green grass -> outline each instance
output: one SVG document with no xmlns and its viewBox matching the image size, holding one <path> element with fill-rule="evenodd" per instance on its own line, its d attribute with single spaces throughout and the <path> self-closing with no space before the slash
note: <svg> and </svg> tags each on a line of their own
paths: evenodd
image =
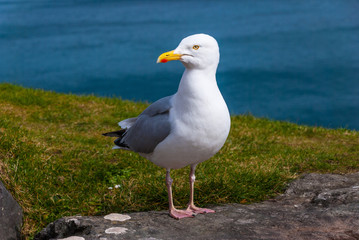
<svg viewBox="0 0 359 240">
<path fill-rule="evenodd" d="M 117 122 L 122 119 L 136 116 L 146 108 L 147 104 L 130 102 L 112 98 L 101 98 L 93 96 L 77 96 L 24 88 L 9 84 L 0 84 L 0 178 L 18 201 L 24 210 L 24 221 L 23 234 L 29 239 L 46 225 L 60 217 L 78 214 L 87 215 L 97 215 L 115 212 L 162 210 L 167 208 L 167 194 L 165 184 L 165 170 L 156 166 L 147 160 L 132 152 L 111 150 L 113 139 L 103 137 L 101 133 L 117 129 Z M 359 132 L 342 129 L 329 129 L 296 125 L 291 123 L 258 118 L 247 115 L 232 117 L 232 126 L 229 138 L 219 153 L 209 160 L 199 165 L 196 172 L 195 201 L 199 206 L 234 202 L 249 203 L 270 198 L 283 191 L 285 185 L 303 172 L 340 173 L 354 172 L 359 170 Z M 188 175 L 189 167 L 173 171 L 175 205 L 184 207 L 189 197 Z M 116 184 L 122 185 L 120 188 L 108 190 Z"/>
</svg>

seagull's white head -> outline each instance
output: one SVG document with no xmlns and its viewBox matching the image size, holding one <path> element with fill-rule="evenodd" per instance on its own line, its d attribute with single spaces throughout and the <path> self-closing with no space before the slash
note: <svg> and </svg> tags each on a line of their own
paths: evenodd
<svg viewBox="0 0 359 240">
<path fill-rule="evenodd" d="M 174 60 L 179 60 L 183 63 L 186 68 L 191 69 L 203 69 L 212 68 L 216 69 L 219 62 L 219 49 L 217 41 L 212 37 L 208 35 L 204 34 L 196 34 L 187 37 L 183 39 L 175 50 L 161 54 L 157 60 L 157 63 L 161 62 L 163 63 Z"/>
</svg>

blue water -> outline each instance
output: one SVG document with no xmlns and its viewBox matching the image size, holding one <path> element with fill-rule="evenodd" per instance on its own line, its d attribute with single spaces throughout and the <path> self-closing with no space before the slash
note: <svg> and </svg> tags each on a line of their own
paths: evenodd
<svg viewBox="0 0 359 240">
<path fill-rule="evenodd" d="M 125 99 L 154 101 L 159 98 L 172 94 L 176 91 L 183 68 L 179 61 L 156 65 L 156 58 L 165 51 L 174 49 L 182 38 L 195 33 L 207 33 L 215 37 L 220 44 L 221 58 L 217 78 L 220 88 L 232 114 L 251 113 L 256 116 L 262 116 L 280 120 L 287 120 L 298 123 L 336 128 L 340 126 L 359 130 L 359 2 L 355 0 L 323 0 L 317 1 L 287 0 L 195 1 L 89 1 L 0 0 L 0 81 L 16 83 L 26 86 L 80 94 L 93 94 L 105 96 L 119 96 Z"/>
</svg>

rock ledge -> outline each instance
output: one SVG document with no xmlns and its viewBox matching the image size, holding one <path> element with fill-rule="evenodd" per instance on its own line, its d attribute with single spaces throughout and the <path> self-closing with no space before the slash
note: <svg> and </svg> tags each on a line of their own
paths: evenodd
<svg viewBox="0 0 359 240">
<path fill-rule="evenodd" d="M 34 237 L 38 240 L 49 239 L 84 239 L 88 240 L 97 239 L 101 240 L 124 239 L 161 240 L 170 239 L 231 239 L 254 240 L 261 239 L 265 240 L 292 239 L 313 239 L 352 240 L 359 239 L 359 173 L 346 175 L 322 174 L 307 174 L 290 184 L 284 194 L 272 200 L 250 205 L 231 204 L 212 207 L 217 212 L 213 214 L 202 214 L 190 219 L 175 220 L 169 217 L 167 211 L 130 213 L 121 221 L 113 221 L 100 217 L 90 217 L 78 216 L 62 218 L 50 224 Z"/>
</svg>

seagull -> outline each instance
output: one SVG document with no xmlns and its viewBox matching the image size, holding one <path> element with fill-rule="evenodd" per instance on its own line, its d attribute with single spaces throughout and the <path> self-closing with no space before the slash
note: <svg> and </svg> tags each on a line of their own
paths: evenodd
<svg viewBox="0 0 359 240">
<path fill-rule="evenodd" d="M 165 97 L 154 102 L 137 117 L 126 119 L 118 123 L 122 130 L 102 134 L 105 136 L 116 137 L 114 149 L 121 149 L 130 150 L 138 153 L 155 164 L 166 169 L 166 184 L 168 193 L 169 209 L 169 215 L 176 219 L 191 217 L 201 213 L 214 213 L 211 209 L 195 207 L 193 198 L 194 194 L 195 170 L 198 164 L 208 159 L 218 152 L 224 144 L 228 136 L 230 128 L 230 114 L 216 82 L 216 72 L 220 57 L 218 43 L 214 38 L 206 34 L 196 34 L 184 38 L 175 50 L 163 53 L 157 58 L 157 63 L 164 63 L 175 60 L 181 61 L 185 68 L 177 91 L 174 95 Z M 190 197 L 187 209 L 183 210 L 176 209 L 173 203 L 171 170 L 181 168 L 190 165 L 189 181 L 190 185 Z"/>
</svg>

